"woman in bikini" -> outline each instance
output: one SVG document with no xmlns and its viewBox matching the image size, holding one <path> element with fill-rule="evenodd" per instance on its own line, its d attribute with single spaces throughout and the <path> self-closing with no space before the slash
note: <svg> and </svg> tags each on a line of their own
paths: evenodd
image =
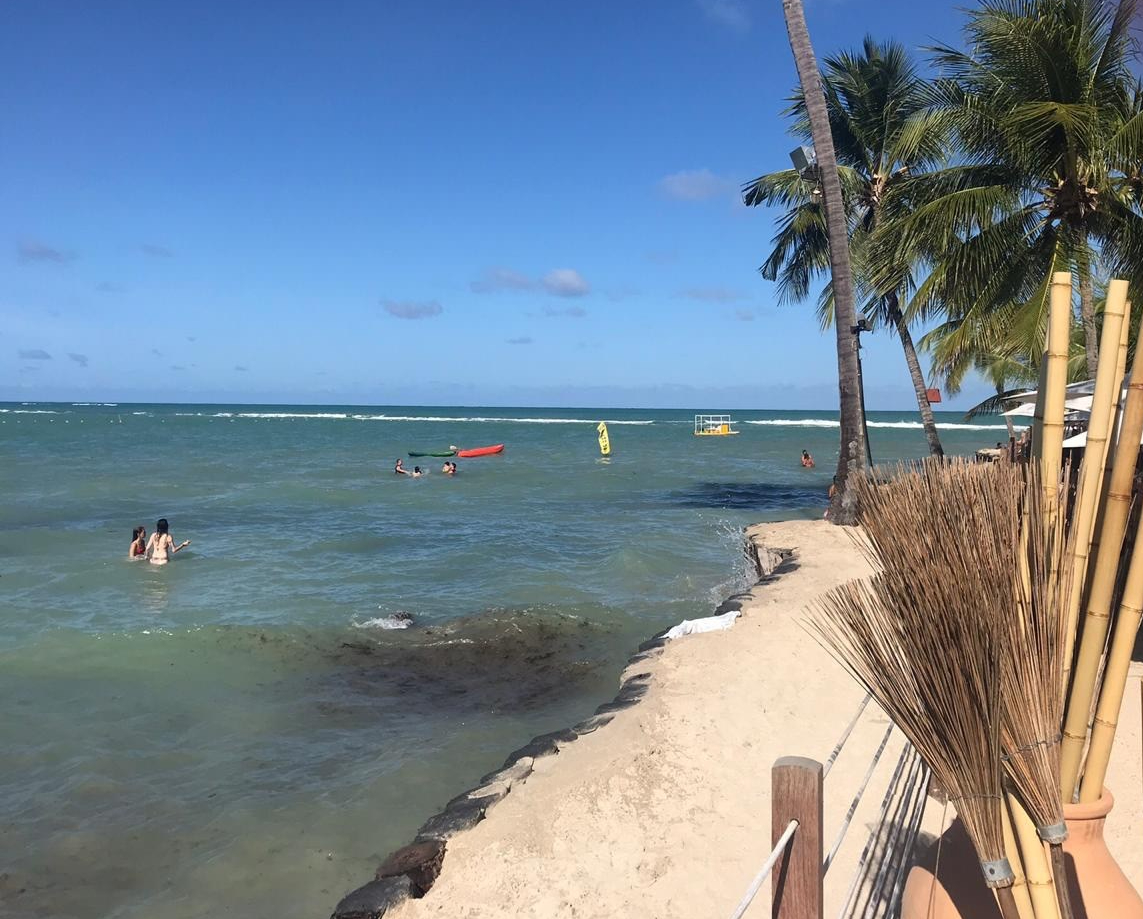
<svg viewBox="0 0 1143 919">
<path fill-rule="evenodd" d="M 187 540 L 176 546 L 168 530 L 168 521 L 164 518 L 160 518 L 157 522 L 155 532 L 147 543 L 146 550 L 150 563 L 157 565 L 164 565 L 168 563 L 169 557 L 191 543 Z"/>
<path fill-rule="evenodd" d="M 146 545 L 147 535 L 144 526 L 140 525 L 133 529 L 132 540 L 129 551 L 129 558 L 133 559 L 138 558 L 143 558 L 146 554 Z"/>
</svg>

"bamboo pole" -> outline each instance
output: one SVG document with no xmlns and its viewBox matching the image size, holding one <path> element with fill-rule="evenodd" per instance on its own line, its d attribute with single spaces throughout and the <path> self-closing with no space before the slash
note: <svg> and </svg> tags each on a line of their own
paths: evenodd
<svg viewBox="0 0 1143 919">
<path fill-rule="evenodd" d="M 1048 859 L 1041 839 L 1032 819 L 1016 797 L 1009 793 L 1008 798 L 1014 831 L 1017 838 L 1031 902 L 1036 919 L 1060 919 L 1059 903 Z"/>
<path fill-rule="evenodd" d="M 1012 889 L 1017 908 L 1021 919 L 1047 919 L 1035 913 L 1028 889 L 1022 862 L 1022 850 L 1013 830 L 1013 824 L 1010 808 L 1018 805 L 1011 794 L 1006 794 L 1007 806 L 1003 806 L 1001 813 L 1006 853 L 1015 877 Z"/>
<path fill-rule="evenodd" d="M 1127 281 L 1113 280 L 1109 287 L 1104 316 L 1100 348 L 1101 358 L 1097 371 L 1085 451 L 1080 470 L 1076 507 L 1073 513 L 1072 588 L 1068 603 L 1064 653 L 1063 692 L 1067 691 L 1071 669 L 1080 607 L 1084 599 L 1084 589 L 1096 514 L 1101 490 L 1112 408 L 1118 402 L 1122 377 L 1116 378 L 1121 332 L 1126 307 Z M 1064 792 L 1065 800 L 1070 800 L 1070 790 Z"/>
<path fill-rule="evenodd" d="M 1053 507 L 1058 490 L 1061 463 L 1067 377 L 1067 363 L 1070 344 L 1071 294 L 1072 279 L 1069 272 L 1055 272 L 1051 280 L 1049 322 L 1047 339 L 1045 380 L 1043 391 L 1038 394 L 1037 404 L 1042 430 L 1040 444 L 1042 451 L 1041 461 L 1042 487 L 1047 507 Z M 1118 343 L 1118 327 L 1114 341 Z"/>
<path fill-rule="evenodd" d="M 1103 675 L 1103 682 L 1092 728 L 1092 738 L 1079 794 L 1080 801 L 1095 801 L 1101 796 L 1111 754 L 1111 748 L 1119 721 L 1119 713 L 1127 686 L 1127 676 L 1143 609 L 1143 529 L 1136 529 L 1135 545 L 1119 607 L 1119 613 Z M 1120 454 L 1134 441 L 1136 459 L 1138 455 L 1138 441 L 1143 433 L 1143 373 L 1140 356 L 1143 349 L 1137 349 L 1120 436 Z M 1130 509 L 1130 480 L 1126 495 L 1116 495 L 1117 500 L 1125 506 L 1124 514 Z M 1109 488 L 1109 515 L 1112 495 Z"/>
<path fill-rule="evenodd" d="M 1091 741 L 1080 790 L 1080 801 L 1084 803 L 1096 801 L 1101 796 L 1126 685 L 1133 647 L 1143 613 L 1143 525 L 1136 530 L 1136 539 L 1104 673 L 1102 686 L 1091 734 Z"/>
<path fill-rule="evenodd" d="M 1110 480 L 1100 537 L 1100 547 L 1091 578 L 1089 597 L 1071 691 L 1066 710 L 1061 751 L 1061 793 L 1065 801 L 1072 800 L 1082 761 L 1092 703 L 1096 690 L 1099 664 L 1102 657 L 1110 620 L 1111 606 L 1130 506 L 1133 481 L 1143 428 L 1143 348 L 1136 354 L 1123 413 L 1118 446 Z M 1112 288 L 1123 285 L 1118 293 L 1125 294 L 1126 282 L 1112 281 Z"/>
<path fill-rule="evenodd" d="M 1131 301 L 1126 302 L 1124 320 L 1121 326 L 1120 346 L 1116 372 L 1116 380 L 1120 381 L 1114 397 L 1115 401 L 1110 422 L 1108 446 L 1105 452 L 1105 459 L 1101 482 L 1105 484 L 1110 480 L 1115 454 L 1115 446 L 1117 435 L 1121 422 L 1124 396 L 1123 389 L 1130 381 L 1125 377 L 1132 309 Z M 1102 517 L 1105 495 L 1102 488 L 1093 527 L 1093 541 L 1089 550 L 1089 558 L 1098 555 L 1098 541 L 1102 526 Z"/>
</svg>

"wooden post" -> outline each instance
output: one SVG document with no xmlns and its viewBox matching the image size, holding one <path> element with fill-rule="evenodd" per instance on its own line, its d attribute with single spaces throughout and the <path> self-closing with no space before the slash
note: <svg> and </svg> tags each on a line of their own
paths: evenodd
<svg viewBox="0 0 1143 919">
<path fill-rule="evenodd" d="M 776 761 L 772 769 L 772 843 L 776 845 L 791 820 L 798 820 L 797 830 L 776 863 L 772 875 L 772 919 L 823 919 L 823 767 L 821 763 L 804 757 L 782 757 Z"/>
</svg>

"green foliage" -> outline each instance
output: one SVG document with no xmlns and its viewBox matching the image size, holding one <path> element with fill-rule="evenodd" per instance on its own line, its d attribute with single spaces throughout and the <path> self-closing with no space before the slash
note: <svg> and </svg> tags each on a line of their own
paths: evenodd
<svg viewBox="0 0 1143 919">
<path fill-rule="evenodd" d="M 1072 271 L 1078 278 L 1125 277 L 1137 294 L 1143 281 L 1143 220 L 1140 173 L 1143 162 L 1143 109 L 1139 87 L 1129 70 L 1133 51 L 1128 29 L 1135 0 L 1107 4 L 1094 0 L 986 0 L 967 14 L 965 51 L 942 45 L 930 50 L 940 77 L 926 88 L 928 120 L 953 133 L 955 159 L 948 167 L 899 182 L 887 207 L 886 231 L 867 248 L 867 268 L 875 286 L 901 279 L 901 264 L 909 264 L 920 280 L 912 300 L 915 313 L 940 315 L 945 321 L 924 340 L 951 389 L 957 387 L 974 351 L 986 366 L 991 356 L 1016 357 L 1031 367 L 1042 349 L 1047 280 L 1052 271 Z"/>
</svg>

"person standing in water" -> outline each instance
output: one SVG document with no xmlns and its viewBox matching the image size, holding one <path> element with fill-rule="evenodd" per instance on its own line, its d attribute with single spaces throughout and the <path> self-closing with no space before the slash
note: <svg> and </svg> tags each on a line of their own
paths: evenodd
<svg viewBox="0 0 1143 919">
<path fill-rule="evenodd" d="M 151 564 L 164 565 L 168 563 L 170 556 L 191 544 L 189 539 L 175 546 L 173 538 L 169 532 L 169 525 L 166 518 L 160 518 L 156 524 L 156 531 L 150 538 L 146 547 L 147 555 Z"/>
<path fill-rule="evenodd" d="M 129 558 L 134 559 L 146 556 L 146 546 L 147 534 L 144 526 L 140 525 L 133 529 L 132 540 L 129 550 Z"/>
<path fill-rule="evenodd" d="M 394 473 L 398 474 L 407 475 L 412 475 L 404 468 L 403 459 L 399 458 L 395 462 Z"/>
<path fill-rule="evenodd" d="M 815 463 L 811 455 L 808 451 L 804 450 L 803 449 L 801 457 L 801 465 L 805 468 L 814 468 Z"/>
</svg>

